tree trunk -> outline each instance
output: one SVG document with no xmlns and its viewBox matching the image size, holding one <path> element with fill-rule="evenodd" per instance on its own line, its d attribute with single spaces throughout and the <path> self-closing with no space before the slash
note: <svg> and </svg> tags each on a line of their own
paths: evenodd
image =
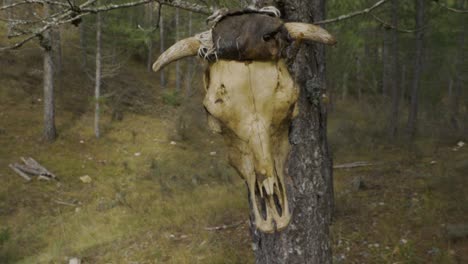
<svg viewBox="0 0 468 264">
<path fill-rule="evenodd" d="M 380 79 L 378 76 L 380 72 L 378 71 L 377 70 L 378 66 L 380 63 L 381 52 L 383 51 L 382 43 L 381 42 L 377 42 L 374 40 L 382 39 L 381 31 L 380 29 L 380 25 L 372 29 L 371 41 L 373 42 L 373 45 L 371 45 L 370 54 L 371 52 L 371 58 L 373 59 L 369 60 L 369 62 L 372 67 L 376 70 L 371 71 L 372 78 L 372 82 L 373 92 L 378 95 L 381 88 L 381 84 Z"/>
<path fill-rule="evenodd" d="M 325 91 L 325 57 L 323 45 L 303 43 L 295 57 L 289 58 L 289 69 L 300 88 L 300 96 L 298 101 L 299 115 L 293 122 L 290 134 L 290 140 L 292 147 L 288 164 L 286 182 L 291 211 L 293 216 L 290 224 L 285 230 L 272 234 L 266 234 L 259 231 L 251 224 L 251 231 L 257 264 L 274 264 L 278 263 L 301 264 L 309 263 L 320 264 L 332 263 L 332 258 L 329 231 L 333 207 L 332 163 L 329 153 L 326 134 L 326 111 L 321 102 L 321 96 Z M 306 22 L 321 20 L 325 17 L 325 0 L 280 0 L 276 2 L 286 20 Z M 254 1 L 258 4 L 263 1 Z"/>
<path fill-rule="evenodd" d="M 360 103 L 362 95 L 363 80 L 361 62 L 361 58 L 360 60 L 359 56 L 356 56 L 356 76 L 357 84 L 356 82 L 357 90 L 357 94 L 358 100 Z"/>
<path fill-rule="evenodd" d="M 393 29 L 391 35 L 392 46 L 391 47 L 391 61 L 389 62 L 391 65 L 391 108 L 389 122 L 389 133 L 391 138 L 395 138 L 397 134 L 399 117 L 400 91 L 400 76 L 398 72 L 399 66 L 399 44 L 398 31 L 395 29 Z M 398 0 L 392 0 L 392 24 L 396 29 L 398 26 L 398 9 L 399 5 Z"/>
<path fill-rule="evenodd" d="M 95 85 L 95 115 L 94 130 L 96 138 L 100 138 L 100 130 L 99 126 L 100 114 L 100 91 L 101 87 L 102 69 L 102 52 L 101 54 L 102 42 L 102 14 L 97 12 L 96 27 L 96 62 Z"/>
<path fill-rule="evenodd" d="M 83 71 L 87 72 L 87 56 L 86 45 L 85 24 L 85 20 L 84 17 L 79 25 L 79 39 L 81 54 L 81 66 L 83 70 Z"/>
<path fill-rule="evenodd" d="M 457 57 L 455 61 L 455 74 L 453 82 L 453 86 L 452 95 L 450 101 L 450 121 L 452 126 L 454 130 L 460 130 L 459 117 L 459 113 L 460 97 L 462 96 L 463 78 L 463 66 L 465 54 L 464 50 L 466 43 L 466 37 L 467 29 L 464 25 L 462 30 L 461 28 L 460 34 L 458 38 L 458 48 Z M 465 0 L 460 0 L 458 5 L 461 10 L 465 8 Z M 468 22 L 467 16 L 461 16 L 462 22 Z"/>
<path fill-rule="evenodd" d="M 163 12 L 159 12 L 161 13 L 159 20 L 160 19 L 159 25 L 160 31 L 160 54 L 161 54 L 165 51 L 164 38 L 164 33 L 165 35 L 164 28 L 164 17 L 162 13 Z M 160 71 L 160 84 L 161 88 L 165 88 L 166 83 L 165 76 L 165 70 L 163 69 L 161 70 Z"/>
<path fill-rule="evenodd" d="M 346 72 L 343 73 L 342 90 L 342 100 L 346 100 L 347 99 L 348 91 L 348 73 Z"/>
<path fill-rule="evenodd" d="M 61 76 L 62 68 L 62 56 L 61 35 L 61 28 L 59 27 L 55 27 L 51 29 L 51 36 L 53 40 L 52 45 L 54 46 L 53 49 L 54 50 L 53 54 L 54 66 L 56 78 Z M 61 10 L 55 5 L 51 5 L 53 13 L 54 12 L 55 13 Z"/>
<path fill-rule="evenodd" d="M 382 94 L 386 100 L 389 93 L 390 88 L 391 72 L 391 66 L 389 52 L 391 44 L 390 43 L 390 34 L 391 30 L 389 29 L 384 29 L 383 35 L 382 50 L 382 66 L 383 64 L 382 71 Z"/>
<path fill-rule="evenodd" d="M 405 62 L 403 62 L 401 67 L 400 74 L 400 101 L 405 101 L 405 94 L 407 91 L 406 92 L 407 72 L 407 67 Z"/>
<path fill-rule="evenodd" d="M 11 22 L 12 16 L 12 8 L 9 8 L 5 10 L 8 21 L 7 26 L 7 35 L 5 36 L 9 36 L 12 32 L 12 28 L 13 26 Z M 3 6 L 6 6 L 11 4 L 12 0 L 3 0 Z"/>
<path fill-rule="evenodd" d="M 147 57 L 147 70 L 148 72 L 152 72 L 153 54 L 153 27 L 153 2 L 150 2 L 147 6 L 146 10 L 147 12 L 147 27 L 149 31 L 147 38 L 147 46 L 148 50 Z"/>
<path fill-rule="evenodd" d="M 195 59 L 193 58 L 189 58 L 187 66 L 186 77 L 185 75 L 186 85 L 186 95 L 190 97 L 192 94 L 192 83 L 194 71 Z M 192 36 L 193 27 L 192 22 L 193 24 L 192 17 L 192 12 L 189 12 L 188 23 L 188 35 L 191 36 Z"/>
<path fill-rule="evenodd" d="M 55 140 L 57 136 L 56 128 L 55 123 L 55 113 L 54 90 L 54 64 L 53 59 L 54 47 L 52 35 L 50 30 L 44 31 L 42 42 L 41 40 L 41 45 L 44 50 L 44 78 L 43 82 L 44 88 L 44 127 L 43 136 L 46 141 L 51 142 Z M 45 17 L 49 16 L 50 12 L 50 8 L 49 4 L 44 4 L 44 15 Z"/>
<path fill-rule="evenodd" d="M 407 132 L 409 139 L 413 139 L 416 132 L 418 112 L 419 90 L 420 82 L 422 71 L 423 44 L 424 38 L 424 31 L 422 28 L 424 25 L 424 0 L 415 0 L 416 12 L 416 28 L 421 30 L 416 32 L 415 50 L 414 71 L 414 76 L 411 91 L 411 97 L 407 127 Z"/>
<path fill-rule="evenodd" d="M 181 67 L 179 59 L 176 63 L 176 92 L 180 92 L 181 90 Z M 180 18 L 179 10 L 177 7 L 175 15 L 175 28 L 176 26 L 175 33 L 175 42 L 177 42 L 180 38 L 180 30 L 179 26 Z"/>
</svg>

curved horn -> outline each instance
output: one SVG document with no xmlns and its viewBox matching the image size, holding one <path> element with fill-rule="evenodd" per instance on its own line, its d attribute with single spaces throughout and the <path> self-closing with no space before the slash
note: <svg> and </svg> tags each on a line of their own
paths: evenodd
<svg viewBox="0 0 468 264">
<path fill-rule="evenodd" d="M 291 37 L 295 39 L 304 39 L 321 43 L 331 45 L 335 45 L 337 42 L 335 38 L 329 33 L 324 29 L 318 26 L 312 24 L 304 23 L 284 23 L 285 27 L 288 31 Z"/>
<path fill-rule="evenodd" d="M 156 62 L 153 64 L 152 68 L 154 72 L 158 72 L 160 70 L 168 64 L 172 62 L 186 57 L 193 56 L 197 55 L 200 44 L 199 40 L 195 37 L 190 37 L 179 41 L 172 46 L 160 55 Z"/>
</svg>

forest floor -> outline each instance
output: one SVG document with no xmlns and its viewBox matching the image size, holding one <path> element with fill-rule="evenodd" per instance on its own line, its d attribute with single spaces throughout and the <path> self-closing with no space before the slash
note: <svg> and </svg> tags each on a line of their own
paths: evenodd
<svg viewBox="0 0 468 264">
<path fill-rule="evenodd" d="M 1 60 L 0 109 L 0 263 L 66 263 L 71 257 L 78 257 L 85 263 L 254 263 L 248 228 L 248 203 L 244 183 L 228 165 L 223 140 L 206 129 L 200 93 L 186 100 L 154 88 L 154 106 L 143 112 L 125 112 L 122 121 L 111 121 L 112 111 L 105 108 L 101 122 L 103 133 L 100 139 L 94 139 L 92 99 L 79 97 L 84 84 L 71 74 L 65 82 L 74 93 L 58 92 L 57 115 L 58 140 L 50 145 L 41 141 L 42 121 L 41 78 L 26 66 L 32 62 L 13 56 L 12 61 Z M 331 230 L 335 263 L 468 263 L 468 239 L 463 236 L 468 225 L 468 145 L 454 150 L 460 138 L 443 139 L 423 138 L 410 144 L 384 141 L 378 136 L 366 133 L 375 123 L 364 114 L 367 110 L 349 103 L 338 103 L 330 116 L 329 135 L 335 164 L 362 161 L 371 162 L 372 166 L 334 170 L 336 206 L 335 220 Z M 32 157 L 58 176 L 59 181 L 25 181 L 8 168 L 8 164 L 20 161 L 20 157 Z M 133 79 L 147 78 L 143 68 L 133 67 Z M 149 86 L 158 79 L 151 77 L 145 82 L 131 83 L 137 86 Z M 214 231 L 209 228 L 234 224 L 232 228 Z M 87 174 L 92 182 L 85 183 L 79 178 Z M 40 69 L 40 60 L 36 56 L 35 64 L 30 67 Z M 34 56 L 25 51 L 22 56 Z"/>
</svg>

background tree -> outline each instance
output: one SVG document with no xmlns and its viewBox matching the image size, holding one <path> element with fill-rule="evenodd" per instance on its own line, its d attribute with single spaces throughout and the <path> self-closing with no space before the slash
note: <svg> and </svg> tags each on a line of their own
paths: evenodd
<svg viewBox="0 0 468 264">
<path fill-rule="evenodd" d="M 416 130 L 416 126 L 418 113 L 419 89 L 421 79 L 422 69 L 423 48 L 424 36 L 424 0 L 415 0 L 415 6 L 416 12 L 415 21 L 416 21 L 415 25 L 418 30 L 416 33 L 415 47 L 414 70 L 414 74 L 411 92 L 411 97 L 407 128 L 407 132 L 410 139 L 414 137 Z"/>
<path fill-rule="evenodd" d="M 147 68 L 148 72 L 151 72 L 151 68 L 153 60 L 153 34 L 156 28 L 154 24 L 154 4 L 155 3 L 151 2 L 147 5 L 145 11 L 147 12 L 145 13 L 147 22 L 146 25 L 148 31 L 146 34 L 148 35 L 147 38 L 146 42 L 148 50 L 147 61 Z"/>
<path fill-rule="evenodd" d="M 44 59 L 44 64 L 43 68 L 44 72 L 43 76 L 44 96 L 44 129 L 43 136 L 45 140 L 51 142 L 55 140 L 57 136 L 56 128 L 55 123 L 55 97 L 54 93 L 55 79 L 55 73 L 54 56 L 56 44 L 54 44 L 55 40 L 51 30 L 47 30 L 43 33 L 41 41 L 41 45 L 44 51 L 43 53 Z M 44 4 L 44 16 L 47 17 L 51 14 L 51 9 L 49 4 Z"/>
<path fill-rule="evenodd" d="M 162 54 L 165 50 L 165 42 L 164 44 L 165 38 L 164 36 L 165 34 L 164 28 L 165 29 L 164 17 L 162 13 L 159 17 L 159 27 L 160 49 L 160 54 Z M 160 71 L 160 86 L 161 88 L 165 88 L 166 84 L 165 71 L 164 69 Z"/>
<path fill-rule="evenodd" d="M 100 95 L 101 91 L 102 69 L 102 14 L 98 13 L 96 16 L 96 40 L 95 71 L 95 99 L 94 97 L 95 103 L 95 111 L 94 130 L 96 138 L 100 138 L 100 130 L 99 126 L 100 116 Z"/>
<path fill-rule="evenodd" d="M 392 28 L 391 39 L 390 60 L 384 63 L 388 63 L 391 70 L 390 76 L 389 76 L 391 84 L 391 108 L 389 120 L 389 133 L 391 138 L 395 138 L 397 135 L 399 118 L 400 106 L 400 75 L 399 71 L 400 67 L 399 60 L 399 38 L 397 29 L 399 21 L 399 0 L 392 0 L 391 11 L 391 21 L 393 29 Z"/>
<path fill-rule="evenodd" d="M 182 62 L 178 61 L 176 63 L 176 80 L 175 78 L 176 83 L 175 88 L 176 92 L 180 92 L 181 90 L 181 77 L 182 79 L 181 72 L 181 63 Z M 179 9 L 176 9 L 175 12 L 175 41 L 176 43 L 179 39 L 180 41 L 180 14 Z"/>
<path fill-rule="evenodd" d="M 463 62 L 465 58 L 466 48 L 466 40 L 467 30 L 465 26 L 458 32 L 457 43 L 457 48 L 455 62 L 455 72 L 453 80 L 450 86 L 454 88 L 451 89 L 450 103 L 451 105 L 450 110 L 450 121 L 453 127 L 456 131 L 460 130 L 460 122 L 459 118 L 460 102 L 462 94 L 462 87 L 464 84 L 464 77 L 462 77 L 463 73 Z M 459 0 L 458 5 L 459 9 L 464 9 L 466 5 L 466 0 Z M 463 16 L 461 22 L 462 24 L 467 22 L 467 16 Z"/>
</svg>

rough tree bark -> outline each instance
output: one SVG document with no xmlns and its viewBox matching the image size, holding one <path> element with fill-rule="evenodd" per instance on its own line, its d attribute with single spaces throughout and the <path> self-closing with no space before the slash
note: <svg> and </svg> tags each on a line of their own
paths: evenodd
<svg viewBox="0 0 468 264">
<path fill-rule="evenodd" d="M 43 37 L 41 41 L 41 45 L 44 50 L 44 66 L 43 84 L 44 92 L 44 127 L 43 136 L 46 141 L 51 142 L 55 140 L 57 136 L 56 128 L 55 123 L 55 111 L 54 88 L 54 59 L 53 61 L 54 53 L 54 47 L 52 35 L 50 29 L 43 33 Z M 48 17 L 51 11 L 49 4 L 44 4 L 44 16 Z"/>
<path fill-rule="evenodd" d="M 398 130 L 399 113 L 400 95 L 400 89 L 399 60 L 399 39 L 397 30 L 399 17 L 398 12 L 399 4 L 399 0 L 392 0 L 391 14 L 392 14 L 391 24 L 395 29 L 392 30 L 391 37 L 391 59 L 389 62 L 391 65 L 391 108 L 389 122 L 389 133 L 391 138 L 395 138 L 397 134 Z"/>
<path fill-rule="evenodd" d="M 251 226 L 256 263 L 263 264 L 274 264 L 278 263 L 301 264 L 309 263 L 320 264 L 332 263 L 332 258 L 329 234 L 329 226 L 331 222 L 333 207 L 332 163 L 329 152 L 326 134 L 326 109 L 321 102 L 321 96 L 325 89 L 325 58 L 323 45 L 316 45 L 303 43 L 297 52 L 291 52 L 289 56 L 289 68 L 301 90 L 298 102 L 300 115 L 293 121 L 290 134 L 290 140 L 292 147 L 289 160 L 286 181 L 291 210 L 293 217 L 288 228 L 278 233 L 270 234 L 261 233 Z M 281 10 L 284 19 L 294 21 L 311 22 L 325 19 L 325 0 L 275 0 L 274 4 Z M 274 2 L 258 0 L 253 2 L 260 6 Z"/>
<path fill-rule="evenodd" d="M 421 29 L 416 32 L 415 50 L 414 65 L 414 76 L 412 84 L 411 93 L 411 97 L 407 127 L 407 134 L 409 139 L 413 139 L 416 132 L 418 111 L 419 91 L 420 82 L 422 70 L 423 45 L 424 37 L 424 30 L 422 29 L 424 24 L 424 0 L 415 0 L 416 16 L 415 15 L 416 25 L 416 29 Z"/>
<path fill-rule="evenodd" d="M 97 12 L 96 25 L 96 61 L 95 84 L 95 111 L 94 130 L 96 138 L 100 138 L 100 130 L 99 126 L 100 112 L 100 94 L 102 74 L 102 54 L 101 50 L 102 46 L 102 14 Z"/>
</svg>

